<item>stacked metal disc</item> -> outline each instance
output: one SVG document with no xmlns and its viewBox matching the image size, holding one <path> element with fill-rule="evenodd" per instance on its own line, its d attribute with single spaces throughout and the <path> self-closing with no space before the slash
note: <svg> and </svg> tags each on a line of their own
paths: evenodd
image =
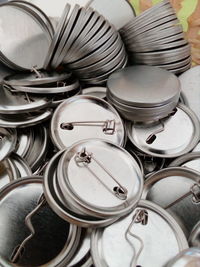
<svg viewBox="0 0 200 267">
<path fill-rule="evenodd" d="M 137 162 L 130 154 L 120 147 L 112 143 L 97 139 L 92 139 L 79 142 L 69 148 L 68 150 L 57 153 L 51 160 L 45 172 L 44 181 L 44 191 L 46 199 L 53 210 L 60 216 L 67 221 L 83 227 L 100 227 L 108 225 L 112 223 L 121 217 L 129 213 L 137 204 L 140 198 L 143 186 L 142 174 L 139 166 Z M 120 163 L 120 171 L 117 165 Z"/>
<path fill-rule="evenodd" d="M 72 70 L 81 81 L 86 84 L 101 84 L 105 83 L 109 75 L 116 70 L 124 67 L 127 63 L 127 57 L 123 43 L 119 34 L 115 28 L 102 16 L 91 8 L 87 9 L 76 5 L 70 15 L 70 5 L 67 4 L 65 8 L 52 42 L 45 61 L 44 68 L 56 68 L 61 64 L 66 64 L 66 68 Z"/>
<path fill-rule="evenodd" d="M 130 62 L 133 64 L 143 64 L 156 66 L 167 69 L 176 74 L 181 73 L 189 69 L 191 65 L 190 46 L 184 38 L 184 34 L 182 28 L 172 7 L 169 0 L 165 0 L 160 3 L 140 14 L 140 15 L 133 19 L 120 30 L 121 35 L 129 55 Z"/>
<path fill-rule="evenodd" d="M 168 116 L 173 110 L 177 105 L 179 99 L 180 93 L 180 83 L 177 77 L 173 74 L 163 69 L 152 66 L 147 66 L 139 65 L 136 66 L 125 68 L 114 73 L 109 77 L 107 84 L 108 89 L 107 92 L 107 98 L 119 112 L 121 116 L 128 120 L 133 121 L 138 121 L 142 122 L 155 121 L 163 118 Z"/>
<path fill-rule="evenodd" d="M 32 69 L 32 67 L 39 69 L 43 67 L 44 63 L 52 38 L 54 34 L 54 30 L 52 25 L 49 19 L 40 9 L 33 5 L 27 2 L 23 1 L 13 1 L 0 5 L 1 29 L 1 38 L 0 57 L 0 61 L 2 62 L 11 68 L 18 71 L 24 71 Z"/>
<path fill-rule="evenodd" d="M 33 97 L 44 98 L 48 99 L 49 105 L 54 107 L 61 103 L 64 100 L 72 96 L 79 94 L 81 90 L 79 82 L 74 76 L 71 72 L 67 72 L 59 71 L 60 72 L 53 71 L 49 72 L 43 71 L 38 71 L 34 69 L 29 73 L 25 73 L 6 76 L 3 81 L 4 87 L 9 90 L 15 95 L 26 94 L 26 96 L 32 95 Z"/>
</svg>

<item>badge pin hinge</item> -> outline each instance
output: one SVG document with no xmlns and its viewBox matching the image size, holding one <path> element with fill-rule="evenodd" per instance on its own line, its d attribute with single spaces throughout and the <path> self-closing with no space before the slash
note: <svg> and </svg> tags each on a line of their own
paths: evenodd
<svg viewBox="0 0 200 267">
<path fill-rule="evenodd" d="M 111 174 L 109 170 L 108 170 L 95 158 L 93 154 L 86 151 L 86 148 L 84 148 L 80 151 L 82 152 L 78 152 L 75 157 L 76 164 L 80 167 L 87 167 L 87 168 L 97 179 L 103 183 L 96 174 L 96 173 L 93 172 L 91 168 L 89 168 L 89 164 L 90 164 L 92 160 L 102 169 L 103 169 L 106 174 L 117 184 L 112 190 L 109 189 L 116 197 L 122 200 L 128 199 L 127 198 L 128 194 L 128 190 L 118 182 L 116 178 Z M 103 185 L 107 188 L 107 186 Z"/>
<path fill-rule="evenodd" d="M 91 127 L 101 127 L 104 134 L 109 135 L 113 135 L 115 132 L 116 127 L 116 123 L 115 120 L 107 120 L 103 121 L 81 121 L 73 122 L 63 123 L 60 125 L 61 129 L 66 130 L 73 130 L 75 126 L 76 127 L 84 126 Z"/>
</svg>

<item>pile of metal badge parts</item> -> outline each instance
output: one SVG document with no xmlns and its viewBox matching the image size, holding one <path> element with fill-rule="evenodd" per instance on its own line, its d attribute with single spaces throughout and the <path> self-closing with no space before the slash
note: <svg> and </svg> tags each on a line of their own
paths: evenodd
<svg viewBox="0 0 200 267">
<path fill-rule="evenodd" d="M 56 267 L 172 267 L 200 267 L 200 99 L 199 87 L 200 79 L 200 66 L 190 69 L 190 51 L 174 12 L 167 0 L 136 17 L 133 9 L 125 0 L 109 1 L 113 3 L 113 13 L 108 12 L 106 1 L 94 0 L 86 7 L 75 6 L 72 11 L 67 3 L 56 30 L 47 16 L 36 6 L 24 1 L 13 1 L 0 5 L 0 167 L 0 266 L 37 267 L 41 266 Z M 122 13 L 124 19 L 116 20 L 117 11 Z M 183 73 L 177 78 L 176 73 Z"/>
<path fill-rule="evenodd" d="M 181 26 L 173 9 L 168 0 L 165 0 L 142 13 L 133 20 L 126 24 L 120 31 L 128 52 L 130 61 L 134 64 L 144 64 L 156 66 L 167 69 L 171 72 L 178 74 L 183 72 L 190 68 L 191 61 L 190 52 L 190 46 L 184 38 L 184 34 Z"/>
</svg>

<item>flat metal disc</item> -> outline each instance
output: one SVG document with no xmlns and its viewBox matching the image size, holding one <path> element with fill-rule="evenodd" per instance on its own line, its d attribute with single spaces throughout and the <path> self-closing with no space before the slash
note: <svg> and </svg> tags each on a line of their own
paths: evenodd
<svg viewBox="0 0 200 267">
<path fill-rule="evenodd" d="M 33 236 L 25 246 L 26 248 L 17 260 L 17 265 L 34 267 L 39 266 L 45 266 L 52 267 L 61 263 L 65 265 L 69 262 L 70 258 L 69 254 L 73 255 L 74 254 L 80 239 L 80 230 L 76 226 L 70 225 L 57 216 L 49 207 L 46 203 L 35 213 L 33 228 L 37 234 L 33 233 Z M 0 234 L 1 238 L 0 245 L 1 257 L 7 262 L 6 266 L 10 266 L 14 265 L 11 261 L 12 254 L 16 247 L 20 245 L 25 238 L 30 235 L 30 229 L 26 226 L 24 221 L 26 216 L 36 208 L 43 192 L 42 177 L 29 177 L 26 179 L 21 179 L 8 185 L 8 186 L 1 191 L 0 202 L 0 213 L 3 213 L 5 221 L 1 221 L 1 229 Z M 4 234 L 9 230 L 12 235 Z M 9 220 L 9 224 L 5 223 Z"/>
<path fill-rule="evenodd" d="M 28 95 L 24 93 L 16 92 L 16 93 L 12 91 L 12 92 L 6 88 L 2 86 L 0 88 L 0 114 L 9 114 L 24 113 L 28 112 L 37 111 L 41 109 L 50 105 L 50 100 L 46 97 L 40 97 L 32 95 Z"/>
<path fill-rule="evenodd" d="M 199 265 L 200 259 L 200 251 L 197 247 L 192 247 L 179 253 L 176 257 L 171 260 L 165 267 L 187 267 L 185 266 L 192 267 L 197 267 Z"/>
<path fill-rule="evenodd" d="M 167 158 L 171 158 L 180 156 L 187 153 L 193 149 L 197 144 L 199 142 L 200 134 L 199 120 L 191 110 L 185 106 L 181 104 L 179 104 L 176 109 L 174 114 L 164 119 L 160 122 L 159 121 L 152 124 L 147 124 L 127 123 L 127 133 L 129 138 L 134 145 L 141 151 L 146 154 L 156 157 Z M 152 141 L 148 141 L 149 137 Z M 160 130 L 158 134 L 157 133 L 158 130 Z"/>
<path fill-rule="evenodd" d="M 82 96 L 84 95 L 71 98 L 62 103 L 56 110 L 53 115 L 51 123 L 51 136 L 54 143 L 59 150 L 64 149 L 69 147 L 75 143 L 84 139 L 98 138 L 99 139 L 107 140 L 122 146 L 124 142 L 124 129 L 123 124 L 121 119 L 113 107 L 102 99 L 90 96 Z M 96 126 L 79 126 L 74 126 L 71 130 L 63 129 L 61 128 L 62 123 L 87 121 L 91 122 L 96 121 L 103 121 L 101 122 L 108 121 L 114 121 L 115 125 L 115 129 L 113 134 L 105 134 L 102 127 Z"/>
<path fill-rule="evenodd" d="M 59 42 L 59 38 L 62 36 L 64 27 L 70 10 L 70 5 L 68 4 L 67 3 L 63 11 L 62 15 L 60 19 L 56 30 L 52 40 L 45 59 L 43 67 L 45 68 L 43 69 L 47 69 L 48 67 L 49 66 Z"/>
<path fill-rule="evenodd" d="M 57 82 L 66 80 L 66 79 L 70 78 L 71 74 L 70 72 L 62 73 L 61 73 L 54 71 L 50 72 L 40 71 L 37 73 L 21 73 L 10 75 L 5 77 L 4 82 L 6 84 L 12 86 L 29 86 L 42 85 L 49 84 Z"/>
<path fill-rule="evenodd" d="M 105 17 L 110 23 L 111 24 L 113 24 L 117 30 L 118 30 L 124 26 L 126 24 L 132 19 L 136 16 L 135 12 L 133 8 L 129 2 L 125 0 L 124 1 L 118 0 L 110 0 L 109 2 L 106 0 L 94 0 L 90 5 L 90 7 L 94 8 L 94 9 Z M 120 10 L 120 16 L 117 15 Z"/>
<path fill-rule="evenodd" d="M 159 205 L 171 213 L 180 225 L 184 231 L 187 237 L 189 235 L 193 228 L 199 220 L 200 204 L 194 201 L 193 194 L 191 193 L 192 185 L 199 183 L 200 177 L 200 173 L 196 171 L 187 168 L 181 167 L 175 167 L 173 168 L 168 168 L 161 170 L 156 173 L 152 174 L 145 182 L 142 198 L 153 202 Z"/>
<path fill-rule="evenodd" d="M 2 24 L 1 27 L 1 51 L 4 55 L 7 58 L 16 65 L 24 69 L 31 69 L 34 67 L 38 69 L 43 68 L 45 58 L 49 47 L 51 42 L 51 38 L 45 30 L 38 22 L 35 18 L 31 16 L 27 13 L 21 8 L 13 6 L 8 5 L 4 5 L 0 7 L 0 15 Z"/>
<path fill-rule="evenodd" d="M 91 252 L 95 267 L 104 267 L 108 266 L 110 267 L 131 266 L 134 261 L 135 266 L 164 266 L 171 258 L 184 249 L 188 248 L 188 243 L 181 229 L 173 217 L 163 209 L 156 205 L 148 201 L 140 201 L 137 208 L 128 215 L 109 226 L 105 228 L 100 228 L 93 231 L 91 242 Z M 133 221 L 139 212 L 145 213 L 148 221 L 134 223 Z M 168 244 L 166 249 L 166 240 Z"/>
<path fill-rule="evenodd" d="M 73 212 L 61 202 L 60 197 L 57 193 L 57 189 L 55 188 L 56 180 L 56 170 L 60 159 L 63 153 L 63 151 L 61 151 L 55 155 L 50 161 L 45 171 L 44 178 L 44 193 L 47 201 L 52 210 L 62 218 L 67 221 L 74 224 L 74 223 L 80 226 L 85 227 L 101 227 L 106 226 L 114 222 L 117 219 L 94 219 L 92 220 L 88 217 L 78 215 Z"/>
<path fill-rule="evenodd" d="M 168 103 L 172 101 L 177 98 L 177 94 L 179 97 L 180 91 L 180 84 L 178 78 L 174 75 L 162 69 L 150 66 L 141 66 L 126 67 L 125 69 L 119 70 L 111 75 L 108 80 L 107 84 L 108 90 L 116 100 L 120 102 L 128 105 L 142 108 L 143 107 L 154 107 L 163 105 Z"/>
<path fill-rule="evenodd" d="M 23 114 L 17 115 L 18 114 L 6 115 L 0 115 L 0 127 L 11 128 L 22 128 L 27 127 L 34 126 L 37 124 L 39 124 L 49 119 L 52 115 L 52 110 L 47 110 L 40 113 Z"/>
</svg>

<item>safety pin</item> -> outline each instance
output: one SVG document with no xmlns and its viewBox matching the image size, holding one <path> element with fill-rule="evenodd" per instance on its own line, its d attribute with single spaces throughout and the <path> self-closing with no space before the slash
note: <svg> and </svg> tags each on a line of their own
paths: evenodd
<svg viewBox="0 0 200 267">
<path fill-rule="evenodd" d="M 25 248 L 26 243 L 31 239 L 32 239 L 35 234 L 35 230 L 32 224 L 31 220 L 32 218 L 40 208 L 46 204 L 46 200 L 44 194 L 42 194 L 39 199 L 37 203 L 37 205 L 35 209 L 34 209 L 26 216 L 25 221 L 25 225 L 27 226 L 31 233 L 28 237 L 24 239 L 24 240 L 20 245 L 15 248 L 11 256 L 11 262 L 15 263 L 22 257 L 23 253 L 23 252 Z"/>
<path fill-rule="evenodd" d="M 193 197 L 192 201 L 197 204 L 200 203 L 200 185 L 199 183 L 195 183 L 195 184 L 191 186 L 190 191 L 181 196 L 164 208 L 165 209 L 171 208 L 173 206 L 178 203 L 182 200 L 191 195 L 193 195 Z"/>
<path fill-rule="evenodd" d="M 135 267 L 137 266 L 137 262 L 139 257 L 141 253 L 144 248 L 144 243 L 142 239 L 138 236 L 133 234 L 131 231 L 131 229 L 135 223 L 140 223 L 143 225 L 147 225 L 148 221 L 148 213 L 147 211 L 143 209 L 139 209 L 134 215 L 132 220 L 130 224 L 125 233 L 125 237 L 128 243 L 130 244 L 134 251 L 134 255 L 130 265 L 130 267 Z M 133 244 L 129 239 L 129 235 L 133 237 L 139 241 L 141 246 L 140 247 L 140 248 L 136 255 L 135 253 L 135 248 Z"/>
<path fill-rule="evenodd" d="M 108 135 L 113 135 L 115 132 L 116 123 L 115 120 L 106 120 L 104 121 L 81 121 L 73 122 L 63 123 L 60 125 L 61 129 L 68 130 L 73 130 L 75 126 L 90 126 L 102 127 L 103 132 Z"/>
<path fill-rule="evenodd" d="M 77 153 L 75 157 L 75 162 L 76 160 L 77 165 L 81 167 L 82 165 L 87 167 L 94 175 L 97 179 L 98 178 L 96 174 L 90 169 L 88 165 L 90 164 L 92 160 L 103 169 L 108 176 L 110 176 L 111 179 L 116 182 L 118 186 L 115 186 L 112 190 L 111 192 L 114 193 L 115 196 L 122 200 L 123 200 L 127 199 L 128 191 L 125 187 L 120 184 L 117 180 L 102 164 L 94 157 L 92 153 L 88 153 L 86 150 L 86 148 L 83 148 L 82 151 Z"/>
<path fill-rule="evenodd" d="M 157 134 L 158 134 L 164 131 L 165 129 L 165 125 L 163 121 L 163 120 L 175 115 L 177 111 L 176 107 L 168 116 L 161 120 L 159 120 L 160 125 L 161 126 L 157 129 L 147 137 L 146 142 L 148 144 L 152 144 L 155 140 L 157 138 Z"/>
</svg>

